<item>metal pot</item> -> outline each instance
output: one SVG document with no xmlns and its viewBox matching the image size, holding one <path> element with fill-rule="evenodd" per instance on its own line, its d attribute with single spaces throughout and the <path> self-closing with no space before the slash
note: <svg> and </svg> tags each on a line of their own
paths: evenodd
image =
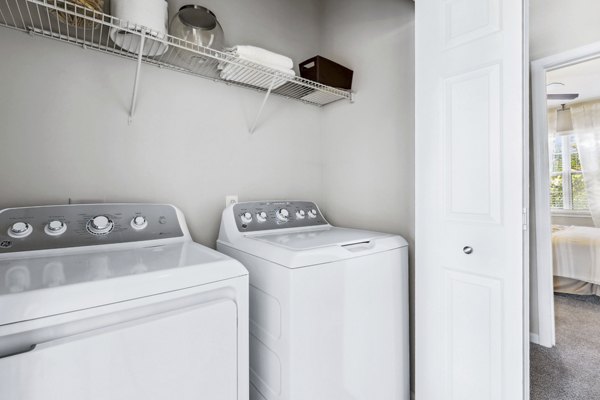
<svg viewBox="0 0 600 400">
<path fill-rule="evenodd" d="M 196 5 L 185 5 L 179 9 L 178 13 L 172 18 L 169 28 L 170 35 L 174 36 L 193 43 L 216 50 L 223 50 L 224 46 L 224 33 L 222 28 L 217 19 L 216 15 L 208 9 L 202 6 Z"/>
</svg>

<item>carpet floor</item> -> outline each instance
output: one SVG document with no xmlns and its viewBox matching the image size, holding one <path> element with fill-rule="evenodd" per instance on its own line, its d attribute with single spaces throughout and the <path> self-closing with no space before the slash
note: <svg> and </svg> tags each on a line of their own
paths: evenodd
<svg viewBox="0 0 600 400">
<path fill-rule="evenodd" d="M 585 400 L 600 399 L 600 297 L 556 294 L 555 299 L 556 333 L 556 347 L 549 349 L 535 344 L 531 344 L 531 400 Z"/>
</svg>

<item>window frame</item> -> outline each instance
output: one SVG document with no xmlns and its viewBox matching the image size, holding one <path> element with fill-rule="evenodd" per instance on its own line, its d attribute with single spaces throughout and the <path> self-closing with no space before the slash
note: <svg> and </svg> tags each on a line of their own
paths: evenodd
<svg viewBox="0 0 600 400">
<path fill-rule="evenodd" d="M 551 180 L 555 176 L 562 175 L 562 198 L 563 208 L 556 208 L 550 203 L 550 212 L 554 216 L 590 217 L 591 213 L 588 209 L 584 210 L 578 209 L 573 209 L 573 200 L 572 175 L 583 175 L 583 171 L 571 170 L 571 146 L 570 139 L 574 135 L 570 134 L 568 135 L 562 135 L 558 137 L 562 140 L 561 147 L 561 153 L 556 153 L 552 150 L 550 153 L 550 172 L 549 176 Z M 555 154 L 561 154 L 562 167 L 560 172 L 553 172 L 554 158 Z"/>
</svg>

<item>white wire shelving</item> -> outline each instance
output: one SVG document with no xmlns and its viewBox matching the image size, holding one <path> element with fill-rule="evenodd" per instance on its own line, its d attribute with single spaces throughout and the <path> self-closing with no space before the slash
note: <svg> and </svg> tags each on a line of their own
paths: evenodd
<svg viewBox="0 0 600 400">
<path fill-rule="evenodd" d="M 331 87 L 258 64 L 243 60 L 229 53 L 219 51 L 177 38 L 173 36 L 159 33 L 146 27 L 99 12 L 65 0 L 0 0 L 0 26 L 16 29 L 35 35 L 134 60 L 137 64 L 129 117 L 130 123 L 134 118 L 141 63 L 148 64 L 236 86 L 243 87 L 266 93 L 254 123 L 250 128 L 251 133 L 256 128 L 260 115 L 269 95 L 273 94 L 317 106 L 323 106 L 339 100 L 353 101 L 353 92 Z M 111 32 L 127 37 L 119 46 L 111 38 Z M 228 71 L 226 75 L 221 72 Z"/>
</svg>

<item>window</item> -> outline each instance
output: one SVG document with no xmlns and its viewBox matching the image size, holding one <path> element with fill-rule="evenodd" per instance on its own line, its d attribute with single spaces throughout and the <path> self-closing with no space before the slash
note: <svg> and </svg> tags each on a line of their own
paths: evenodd
<svg viewBox="0 0 600 400">
<path fill-rule="evenodd" d="M 556 136 L 552 144 L 550 163 L 550 190 L 551 208 L 556 211 L 561 210 L 588 211 L 588 206 L 587 195 L 584 184 L 580 161 L 575 136 L 573 135 L 564 135 L 562 136 Z"/>
</svg>

